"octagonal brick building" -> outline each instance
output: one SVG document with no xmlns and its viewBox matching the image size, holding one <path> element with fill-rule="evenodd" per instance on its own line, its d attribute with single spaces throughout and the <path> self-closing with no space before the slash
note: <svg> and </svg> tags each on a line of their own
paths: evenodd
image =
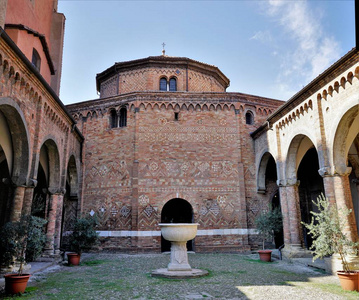
<svg viewBox="0 0 359 300">
<path fill-rule="evenodd" d="M 133 252 L 157 252 L 169 250 L 169 245 L 162 239 L 158 222 L 196 222 L 200 224 L 196 239 L 188 243 L 188 249 L 199 252 L 226 251 L 246 251 L 257 247 L 259 242 L 254 231 L 254 218 L 260 210 L 260 203 L 272 201 L 277 186 L 267 186 L 267 194 L 259 194 L 256 189 L 253 141 L 249 135 L 264 122 L 283 102 L 277 100 L 239 93 L 228 93 L 229 79 L 215 66 L 182 57 L 172 57 L 164 55 L 117 63 L 96 76 L 96 85 L 101 98 L 67 106 L 84 137 L 83 154 L 82 213 L 98 217 L 103 249 Z"/>
</svg>

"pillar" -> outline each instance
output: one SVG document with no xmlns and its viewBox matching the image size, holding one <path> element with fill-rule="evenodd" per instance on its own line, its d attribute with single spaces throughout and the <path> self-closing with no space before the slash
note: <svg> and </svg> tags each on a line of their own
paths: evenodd
<svg viewBox="0 0 359 300">
<path fill-rule="evenodd" d="M 277 183 L 279 187 L 283 220 L 283 227 L 285 247 L 282 252 L 284 257 L 291 258 L 312 256 L 309 252 L 302 248 L 302 240 L 301 219 L 300 206 L 299 193 L 298 189 L 299 183 L 296 178 L 293 178 L 285 180 L 278 180 Z"/>
<path fill-rule="evenodd" d="M 47 241 L 45 246 L 44 253 L 47 256 L 53 256 L 54 254 L 55 231 L 56 227 L 56 217 L 58 204 L 59 194 L 55 192 L 51 192 L 51 189 L 49 189 L 50 195 L 50 203 L 49 207 L 48 220 L 46 234 Z"/>
<path fill-rule="evenodd" d="M 343 230 L 346 235 L 353 241 L 358 241 L 358 234 L 355 217 L 353 209 L 353 204 L 350 187 L 349 176 L 351 172 L 351 168 L 345 166 L 341 168 L 339 172 L 337 168 L 335 172 L 331 172 L 329 168 L 324 168 L 319 170 L 320 175 L 323 176 L 323 180 L 325 192 L 325 196 L 328 198 L 332 205 L 336 205 L 337 209 L 340 210 L 346 207 L 348 209 L 352 212 L 345 218 L 345 227 Z M 327 265 L 328 270 L 334 274 L 337 270 L 342 270 L 341 261 L 338 254 L 335 254 L 328 260 Z M 346 257 L 350 267 L 353 271 L 359 269 L 359 257 L 356 255 L 350 255 Z"/>
<path fill-rule="evenodd" d="M 331 201 L 331 203 L 336 205 L 339 211 L 346 208 L 352 211 L 346 218 L 344 231 L 352 241 L 358 241 L 358 234 L 353 206 L 353 204 L 350 187 L 349 176 L 351 172 L 351 168 L 349 167 L 342 170 L 342 172 L 337 172 L 334 174 L 327 173 L 323 174 L 323 179 L 326 197 Z"/>
<path fill-rule="evenodd" d="M 55 228 L 54 245 L 55 255 L 61 254 L 60 253 L 61 238 L 62 228 L 62 223 L 63 207 L 64 191 L 61 191 L 63 192 L 58 194 L 56 216 Z"/>
<path fill-rule="evenodd" d="M 19 221 L 21 217 L 23 204 L 26 187 L 27 186 L 19 185 L 21 186 L 16 186 L 14 193 L 14 195 L 11 212 L 10 213 L 10 221 L 13 222 Z"/>
</svg>

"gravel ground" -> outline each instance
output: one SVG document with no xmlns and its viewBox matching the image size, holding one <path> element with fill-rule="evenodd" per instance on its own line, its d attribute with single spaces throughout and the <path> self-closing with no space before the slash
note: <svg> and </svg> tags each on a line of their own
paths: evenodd
<svg viewBox="0 0 359 300">
<path fill-rule="evenodd" d="M 195 299 L 328 299 L 359 299 L 359 292 L 342 292 L 337 277 L 321 273 L 312 268 L 284 261 L 275 261 L 271 263 L 261 263 L 256 255 L 222 254 L 189 254 L 189 262 L 193 268 L 205 269 L 210 272 L 209 276 L 195 279 L 177 280 L 150 277 L 151 270 L 166 267 L 169 261 L 169 254 L 145 254 L 141 255 L 109 254 L 83 254 L 81 266 L 75 267 L 60 265 L 52 267 L 43 272 L 33 275 L 29 283 L 30 291 L 22 296 L 22 299 L 136 299 L 144 300 L 151 299 L 175 300 L 180 299 L 190 300 Z"/>
</svg>

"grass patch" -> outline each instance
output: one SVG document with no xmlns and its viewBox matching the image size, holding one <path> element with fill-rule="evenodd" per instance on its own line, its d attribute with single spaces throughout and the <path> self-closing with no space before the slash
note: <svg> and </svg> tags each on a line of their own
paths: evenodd
<svg viewBox="0 0 359 300">
<path fill-rule="evenodd" d="M 100 265 L 105 263 L 109 261 L 105 260 L 88 260 L 90 261 L 86 261 L 82 262 L 82 265 L 91 266 Z"/>
<path fill-rule="evenodd" d="M 357 299 L 355 300 L 359 299 L 359 292 L 353 291 L 347 291 L 343 290 L 341 286 L 336 284 L 329 284 L 315 283 L 311 283 L 312 286 L 322 289 L 322 290 L 330 293 L 339 295 L 344 296 L 348 299 Z"/>
</svg>

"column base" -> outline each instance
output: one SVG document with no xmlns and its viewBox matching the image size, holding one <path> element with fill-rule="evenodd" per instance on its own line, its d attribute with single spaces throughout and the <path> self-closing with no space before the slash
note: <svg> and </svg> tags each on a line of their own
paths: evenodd
<svg viewBox="0 0 359 300">
<path fill-rule="evenodd" d="M 282 256 L 287 259 L 296 258 L 309 258 L 313 257 L 312 253 L 308 250 L 303 248 L 300 244 L 286 244 L 282 251 Z"/>
<path fill-rule="evenodd" d="M 169 272 L 170 271 L 191 271 L 192 269 L 190 265 L 188 264 L 184 264 L 172 263 L 173 262 L 169 263 L 167 268 Z"/>
</svg>

